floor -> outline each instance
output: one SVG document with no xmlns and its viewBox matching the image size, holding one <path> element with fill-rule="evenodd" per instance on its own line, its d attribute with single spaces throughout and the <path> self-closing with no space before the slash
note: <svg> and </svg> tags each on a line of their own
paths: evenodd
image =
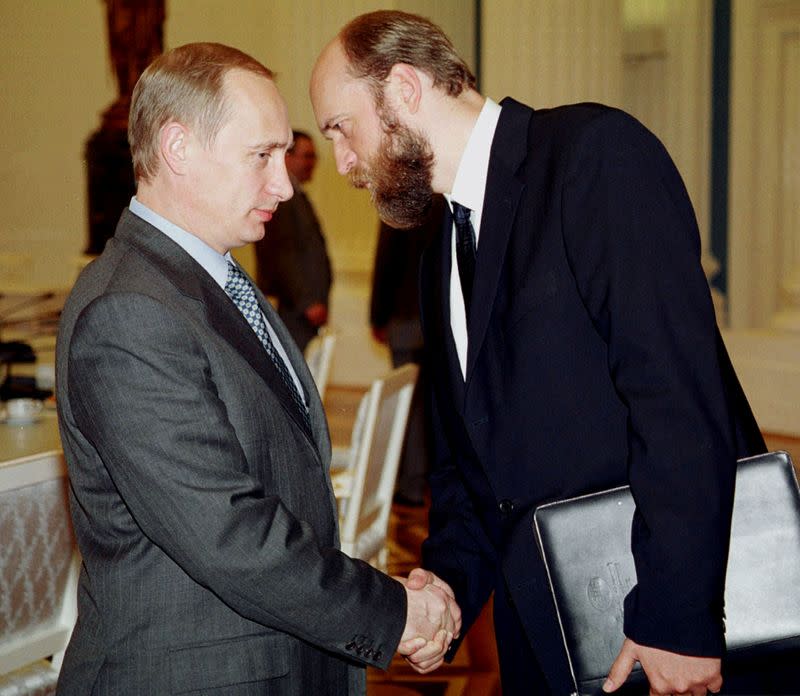
<svg viewBox="0 0 800 696">
<path fill-rule="evenodd" d="M 417 675 L 401 658 L 396 657 L 387 672 L 372 669 L 368 670 L 368 696 L 500 696 L 497 656 L 494 641 L 490 605 L 471 629 L 453 662 L 426 676 Z M 427 508 L 410 508 L 395 505 L 392 512 L 389 534 L 389 574 L 404 576 L 419 564 L 421 544 L 427 533 Z M 363 389 L 330 387 L 326 393 L 325 404 L 333 443 L 341 447 L 349 444 L 350 430 Z M 768 434 L 765 436 L 769 450 L 784 449 L 790 453 L 800 475 L 800 439 Z"/>
</svg>

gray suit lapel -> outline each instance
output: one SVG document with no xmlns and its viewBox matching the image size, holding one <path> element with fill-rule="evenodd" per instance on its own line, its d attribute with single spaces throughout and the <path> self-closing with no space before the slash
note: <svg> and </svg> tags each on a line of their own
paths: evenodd
<svg viewBox="0 0 800 696">
<path fill-rule="evenodd" d="M 323 461 L 329 461 L 330 455 L 330 444 L 326 417 L 317 389 L 304 357 L 272 305 L 264 296 L 250 278 L 262 311 L 277 335 L 286 352 L 291 364 L 301 383 L 309 408 L 309 415 L 314 439 Z"/>
<path fill-rule="evenodd" d="M 150 261 L 185 296 L 203 305 L 208 324 L 245 359 L 264 381 L 271 391 L 277 394 L 285 410 L 319 451 L 319 439 L 310 432 L 289 393 L 288 388 L 266 355 L 263 347 L 246 320 L 224 291 L 192 257 L 168 237 L 126 209 L 121 218 L 114 238 L 133 247 Z M 292 356 L 292 351 L 299 353 L 274 313 L 267 315 L 274 328 L 280 327 L 279 336 L 299 376 L 304 372 Z M 271 312 L 265 299 L 258 293 L 262 308 Z M 308 388 L 301 375 L 301 382 L 308 395 Z"/>
</svg>

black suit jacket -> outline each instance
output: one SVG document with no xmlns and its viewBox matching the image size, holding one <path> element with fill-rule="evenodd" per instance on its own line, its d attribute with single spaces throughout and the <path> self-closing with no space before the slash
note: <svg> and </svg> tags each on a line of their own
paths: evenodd
<svg viewBox="0 0 800 696">
<path fill-rule="evenodd" d="M 436 195 L 426 218 L 422 224 L 410 229 L 398 229 L 380 222 L 374 263 L 370 309 L 370 323 L 373 327 L 384 328 L 393 320 L 407 321 L 412 320 L 417 321 L 419 317 L 419 265 L 423 253 L 440 231 L 446 204 L 444 196 Z"/>
<path fill-rule="evenodd" d="M 736 458 L 765 448 L 719 336 L 707 282 L 700 265 L 700 242 L 693 211 L 679 174 L 659 141 L 628 114 L 590 103 L 537 112 L 507 98 L 502 109 L 491 152 L 470 315 L 466 379 L 461 375 L 449 323 L 450 219 L 446 222 L 441 239 L 424 258 L 421 277 L 423 325 L 433 384 L 436 439 L 430 533 L 423 550 L 425 564 L 453 584 L 468 626 L 499 582 L 504 582 L 554 692 L 569 692 L 568 673 L 540 558 L 531 533 L 532 511 L 541 503 L 630 482 L 637 505 L 632 538 L 638 583 L 625 602 L 625 634 L 639 642 L 689 654 L 718 655 L 723 649 L 722 602 Z"/>
<path fill-rule="evenodd" d="M 327 307 L 332 279 L 332 271 L 321 226 L 311 203 L 295 177 L 291 177 L 295 195 L 290 200 L 280 204 L 271 219 L 265 226 L 265 237 L 254 244 L 257 261 L 257 284 L 265 294 L 275 296 L 278 302 L 278 313 L 302 352 L 308 343 L 317 333 L 317 328 L 310 324 L 304 313 L 312 304 L 321 303 Z"/>
</svg>

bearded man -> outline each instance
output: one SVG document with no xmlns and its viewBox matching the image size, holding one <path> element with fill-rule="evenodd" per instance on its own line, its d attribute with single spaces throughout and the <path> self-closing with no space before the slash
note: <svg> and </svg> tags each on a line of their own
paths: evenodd
<svg viewBox="0 0 800 696">
<path fill-rule="evenodd" d="M 498 104 L 476 92 L 474 77 L 441 29 L 421 16 L 383 10 L 356 17 L 323 49 L 311 77 L 311 97 L 319 129 L 332 144 L 338 171 L 369 191 L 382 220 L 396 227 L 410 227 L 422 221 L 434 192 L 445 194 L 448 204 L 443 230 L 426 255 L 421 267 L 422 319 L 432 392 L 435 445 L 431 478 L 430 534 L 423 548 L 423 563 L 452 585 L 468 627 L 492 594 L 503 692 L 569 694 L 573 687 L 543 564 L 531 533 L 533 511 L 541 503 L 625 484 L 631 485 L 637 507 L 631 536 L 638 580 L 625 601 L 624 644 L 603 688 L 615 691 L 638 660 L 649 678 L 651 694 L 718 692 L 722 685 L 721 658 L 724 652 L 723 599 L 736 458 L 765 451 L 764 443 L 721 340 L 700 258 L 700 241 L 692 207 L 677 170 L 660 142 L 631 116 L 593 103 L 537 111 L 509 98 Z"/>
</svg>

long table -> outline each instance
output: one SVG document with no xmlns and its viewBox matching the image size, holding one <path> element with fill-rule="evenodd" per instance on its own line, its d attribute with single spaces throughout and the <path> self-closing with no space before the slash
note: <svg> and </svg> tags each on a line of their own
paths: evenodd
<svg viewBox="0 0 800 696">
<path fill-rule="evenodd" d="M 40 418 L 35 422 L 22 425 L 4 422 L 0 422 L 0 461 L 6 461 L 28 456 L 61 449 L 56 411 L 46 408 L 42 413 Z"/>
</svg>

